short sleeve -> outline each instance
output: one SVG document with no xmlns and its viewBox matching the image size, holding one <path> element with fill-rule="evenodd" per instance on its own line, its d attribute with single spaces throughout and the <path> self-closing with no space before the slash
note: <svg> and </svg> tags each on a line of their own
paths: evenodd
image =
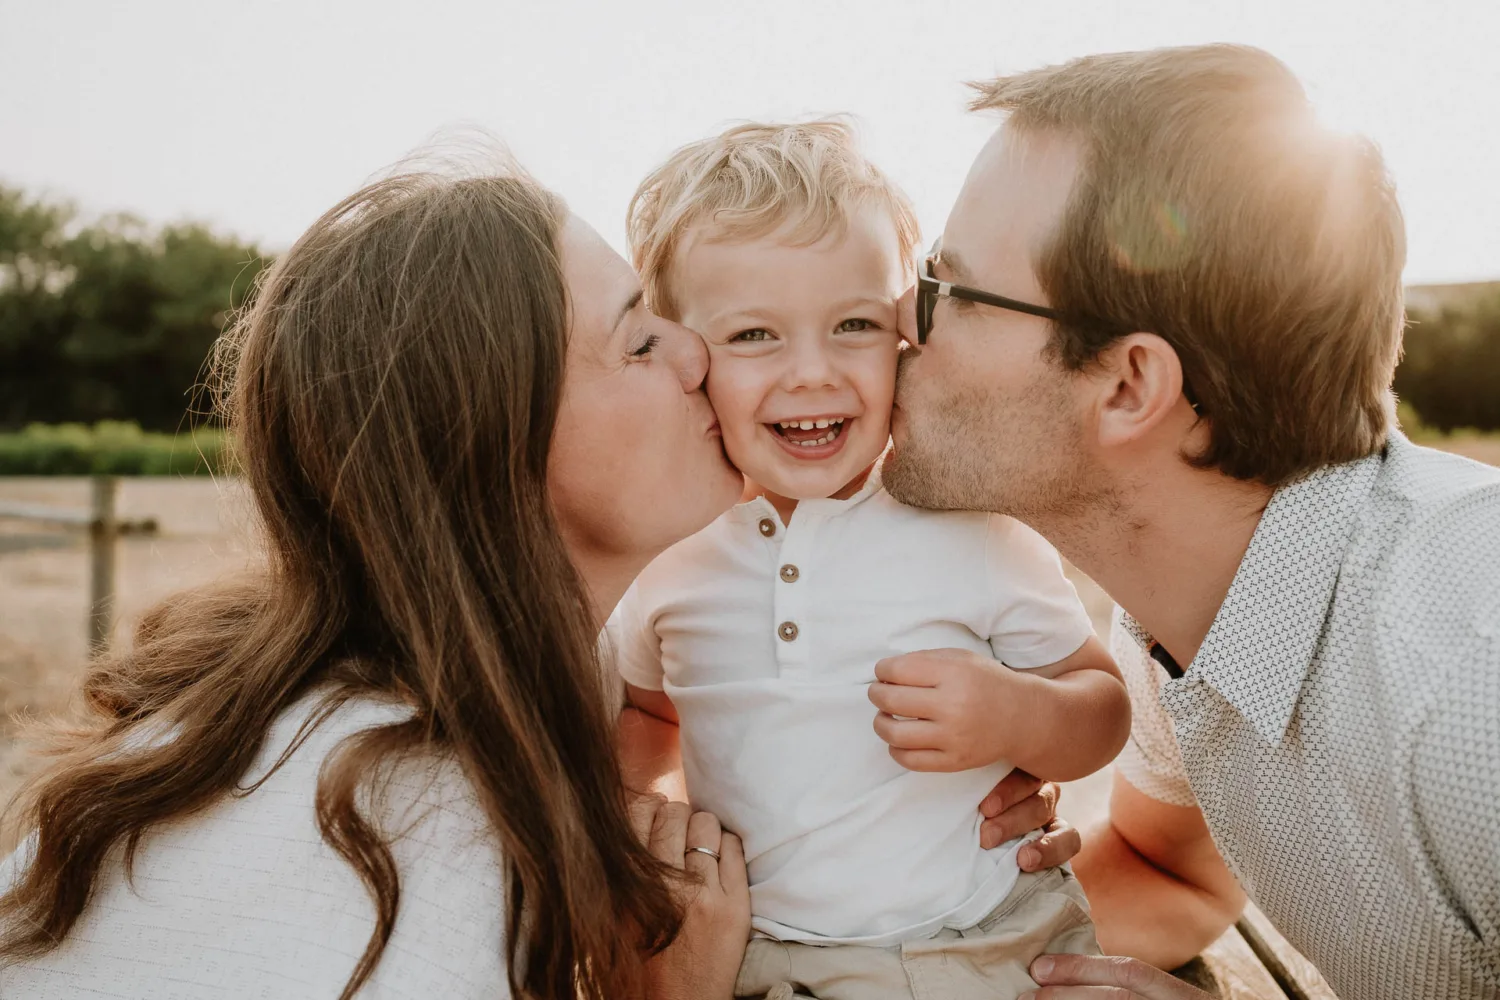
<svg viewBox="0 0 1500 1000">
<path fill-rule="evenodd" d="M 653 617 L 637 582 L 627 591 L 607 623 L 601 641 L 601 657 L 605 663 L 613 662 L 616 670 L 624 681 L 643 690 L 662 691 L 664 673 L 659 639 L 655 631 Z"/>
<path fill-rule="evenodd" d="M 986 570 L 993 613 L 988 626 L 988 638 L 995 656 L 1009 667 L 1020 669 L 1038 668 L 1058 662 L 1073 654 L 1094 634 L 1092 624 L 1071 582 L 1065 577 L 1060 559 L 1054 548 L 1034 530 L 1009 517 L 993 514 L 988 520 L 986 540 Z"/>
<path fill-rule="evenodd" d="M 1112 620 L 1111 651 L 1125 681 L 1132 705 L 1132 723 L 1130 740 L 1115 761 L 1115 768 L 1129 783 L 1146 796 L 1169 805 L 1196 808 L 1198 804 L 1187 779 L 1170 718 L 1160 703 L 1159 690 L 1166 673 L 1124 626 L 1121 610 L 1116 606 Z"/>
</svg>

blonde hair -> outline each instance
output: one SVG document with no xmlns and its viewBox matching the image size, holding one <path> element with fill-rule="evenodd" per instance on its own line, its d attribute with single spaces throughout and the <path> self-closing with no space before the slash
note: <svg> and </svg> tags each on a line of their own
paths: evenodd
<svg viewBox="0 0 1500 1000">
<path fill-rule="evenodd" d="M 743 123 L 714 136 L 681 147 L 641 182 L 627 209 L 627 231 L 632 260 L 643 283 L 647 305 L 663 317 L 679 318 L 668 281 L 673 261 L 686 233 L 698 224 L 713 226 L 715 239 L 755 239 L 786 229 L 789 242 L 807 246 L 832 233 L 842 233 L 854 208 L 871 203 L 888 213 L 895 226 L 905 267 L 913 273 L 920 230 L 910 200 L 860 152 L 855 128 L 848 118 L 832 117 L 797 123 Z"/>
<path fill-rule="evenodd" d="M 1001 110 L 1022 134 L 1052 131 L 1078 138 L 1086 153 L 1068 205 L 1055 233 L 1038 251 L 1033 268 L 1051 303 L 1067 320 L 1055 325 L 1052 351 L 1065 368 L 1081 369 L 1119 336 L 1134 331 L 1157 333 L 1174 347 L 1211 430 L 1208 446 L 1193 462 L 1241 479 L 1279 487 L 1325 465 L 1355 460 L 1381 449 L 1393 417 L 1391 387 L 1403 329 L 1404 224 L 1380 151 L 1366 138 L 1332 132 L 1318 122 L 1295 75 L 1269 53 L 1245 46 L 1209 45 L 1100 55 L 976 84 L 971 110 Z"/>
</svg>

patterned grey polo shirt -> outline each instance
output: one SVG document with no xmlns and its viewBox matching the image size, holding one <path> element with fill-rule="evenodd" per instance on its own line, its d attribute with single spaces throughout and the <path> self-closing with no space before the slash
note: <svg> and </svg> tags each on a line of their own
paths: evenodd
<svg viewBox="0 0 1500 1000">
<path fill-rule="evenodd" d="M 1500 470 L 1414 445 L 1395 432 L 1383 453 L 1319 472 L 1274 494 L 1204 644 L 1182 678 L 1172 679 L 1147 653 L 1152 641 L 1132 619 L 1118 611 L 1113 646 L 1130 685 L 1135 711 L 1132 740 L 1117 765 L 1132 785 L 1162 802 L 1200 806 L 1218 847 L 1253 899 L 1291 942 L 1317 965 L 1342 1000 L 1500 997 Z"/>
</svg>

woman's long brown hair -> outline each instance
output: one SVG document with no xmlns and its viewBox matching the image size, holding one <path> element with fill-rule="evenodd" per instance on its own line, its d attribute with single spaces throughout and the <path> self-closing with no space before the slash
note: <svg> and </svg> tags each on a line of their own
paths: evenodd
<svg viewBox="0 0 1500 1000">
<path fill-rule="evenodd" d="M 265 275 L 259 294 L 223 342 L 218 359 L 236 450 L 266 533 L 269 565 L 255 578 L 175 597 L 145 616 L 131 649 L 95 663 L 83 685 L 89 722 L 64 735 L 60 759 L 29 788 L 19 817 L 35 833 L 30 864 L 0 903 L 0 960 L 39 956 L 62 941 L 85 910 L 111 850 L 123 844 L 126 872 L 150 828 L 237 794 L 276 717 L 316 689 L 336 701 L 368 691 L 403 699 L 417 709 L 407 720 L 345 740 L 322 768 L 315 805 L 322 835 L 361 876 L 374 897 L 376 928 L 342 995 L 349 999 L 371 976 L 392 933 L 400 898 L 399 873 L 379 822 L 356 807 L 362 785 L 397 753 L 434 752 L 460 763 L 497 835 L 505 870 L 505 959 L 516 997 L 601 1000 L 634 992 L 641 950 L 660 949 L 674 936 L 680 919 L 663 871 L 632 836 L 595 649 L 596 629 L 584 584 L 570 561 L 549 508 L 545 470 L 564 377 L 568 310 L 557 242 L 565 211 L 556 197 L 520 175 L 450 178 L 413 172 L 374 183 L 326 213 Z M 171 738 L 142 741 L 142 728 Z"/>
</svg>

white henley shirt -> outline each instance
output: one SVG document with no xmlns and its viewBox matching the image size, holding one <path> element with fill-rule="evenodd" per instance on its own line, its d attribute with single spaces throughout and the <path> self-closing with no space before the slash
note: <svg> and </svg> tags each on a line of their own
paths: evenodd
<svg viewBox="0 0 1500 1000">
<path fill-rule="evenodd" d="M 617 608 L 608 628 L 622 677 L 639 688 L 666 691 L 680 716 L 683 761 L 693 807 L 713 812 L 745 841 L 755 930 L 782 940 L 882 946 L 976 924 L 1006 896 L 1016 880 L 1018 840 L 987 851 L 979 847 L 979 802 L 1012 767 L 1005 762 L 958 773 L 911 773 L 895 763 L 872 726 L 876 711 L 866 697 L 877 660 L 917 650 L 955 647 L 991 655 L 1014 669 L 1036 668 L 1065 659 L 1093 634 L 1089 619 L 1050 544 L 1008 516 L 926 511 L 901 505 L 882 488 L 877 474 L 851 499 L 801 501 L 787 526 L 764 498 L 739 505 L 650 564 Z"/>
</svg>

